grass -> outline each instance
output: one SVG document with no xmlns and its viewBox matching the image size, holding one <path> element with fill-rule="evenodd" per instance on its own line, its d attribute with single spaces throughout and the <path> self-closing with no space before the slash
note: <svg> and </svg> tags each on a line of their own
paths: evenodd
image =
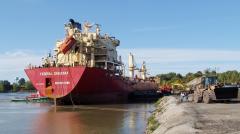
<svg viewBox="0 0 240 134">
<path fill-rule="evenodd" d="M 162 98 L 158 100 L 154 105 L 155 105 L 156 109 L 155 111 L 159 113 L 162 113 L 164 111 L 163 104 L 164 99 Z"/>
<path fill-rule="evenodd" d="M 153 131 L 157 129 L 160 124 L 159 123 L 155 118 L 155 114 L 154 114 L 148 118 L 148 124 L 147 122 L 148 128 L 148 133 L 152 133 Z"/>
<path fill-rule="evenodd" d="M 154 105 L 157 107 L 163 100 L 163 98 L 160 98 L 157 102 L 156 101 Z"/>
<path fill-rule="evenodd" d="M 161 113 L 165 111 L 163 104 L 165 102 L 162 102 L 167 100 L 163 98 L 161 98 L 154 104 L 156 108 L 156 109 L 152 115 L 148 118 L 147 127 L 147 134 L 150 134 L 160 126 L 160 124 L 156 118 L 155 119 L 155 114 L 157 113 Z"/>
</svg>

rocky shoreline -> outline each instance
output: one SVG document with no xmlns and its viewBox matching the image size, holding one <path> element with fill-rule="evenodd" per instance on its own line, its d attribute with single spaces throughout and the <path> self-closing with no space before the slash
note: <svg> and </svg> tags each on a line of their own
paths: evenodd
<svg viewBox="0 0 240 134">
<path fill-rule="evenodd" d="M 151 117 L 149 118 L 146 133 L 149 134 L 188 134 L 197 133 L 200 131 L 194 128 L 196 127 L 194 126 L 195 122 L 196 122 L 194 117 L 190 114 L 188 113 L 192 111 L 187 111 L 182 104 L 180 104 L 176 97 L 171 96 L 167 96 L 160 99 L 156 104 L 156 109 L 153 113 Z"/>
</svg>

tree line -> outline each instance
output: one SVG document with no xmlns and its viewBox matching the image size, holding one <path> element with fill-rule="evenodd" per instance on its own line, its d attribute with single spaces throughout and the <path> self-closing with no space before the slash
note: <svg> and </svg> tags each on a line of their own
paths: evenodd
<svg viewBox="0 0 240 134">
<path fill-rule="evenodd" d="M 11 92 L 26 91 L 31 91 L 35 90 L 35 89 L 30 81 L 27 81 L 23 78 L 18 79 L 20 80 L 15 80 L 17 81 L 11 84 L 8 80 L 0 80 L 0 92 Z"/>
<path fill-rule="evenodd" d="M 240 72 L 236 71 L 237 70 L 228 71 L 220 73 L 218 73 L 214 70 L 206 69 L 208 70 L 202 71 L 198 71 L 194 73 L 190 73 L 190 72 L 185 75 L 183 75 L 178 73 L 172 72 L 165 74 L 159 74 L 155 77 L 159 78 L 158 84 L 159 82 L 160 86 L 162 85 L 170 85 L 174 83 L 179 83 L 184 85 L 190 81 L 198 77 L 205 76 L 217 76 L 218 81 L 219 83 L 228 84 L 239 84 L 240 82 Z"/>
</svg>

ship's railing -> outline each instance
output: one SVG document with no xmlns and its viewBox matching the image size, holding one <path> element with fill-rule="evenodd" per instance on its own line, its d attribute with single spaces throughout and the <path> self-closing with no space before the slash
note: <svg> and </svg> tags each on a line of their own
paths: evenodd
<svg viewBox="0 0 240 134">
<path fill-rule="evenodd" d="M 103 50 L 95 49 L 94 54 L 95 55 L 107 55 L 107 50 L 101 49 Z"/>
</svg>

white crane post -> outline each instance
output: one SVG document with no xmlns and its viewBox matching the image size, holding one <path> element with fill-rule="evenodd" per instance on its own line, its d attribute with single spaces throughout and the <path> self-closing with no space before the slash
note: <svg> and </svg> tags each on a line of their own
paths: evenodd
<svg viewBox="0 0 240 134">
<path fill-rule="evenodd" d="M 147 79 L 146 78 L 146 71 L 147 73 L 146 65 L 145 61 L 144 61 L 141 68 L 141 75 L 143 80 Z"/>
<path fill-rule="evenodd" d="M 129 77 L 133 79 L 134 77 L 134 57 L 130 52 L 128 60 L 129 64 Z"/>
</svg>

